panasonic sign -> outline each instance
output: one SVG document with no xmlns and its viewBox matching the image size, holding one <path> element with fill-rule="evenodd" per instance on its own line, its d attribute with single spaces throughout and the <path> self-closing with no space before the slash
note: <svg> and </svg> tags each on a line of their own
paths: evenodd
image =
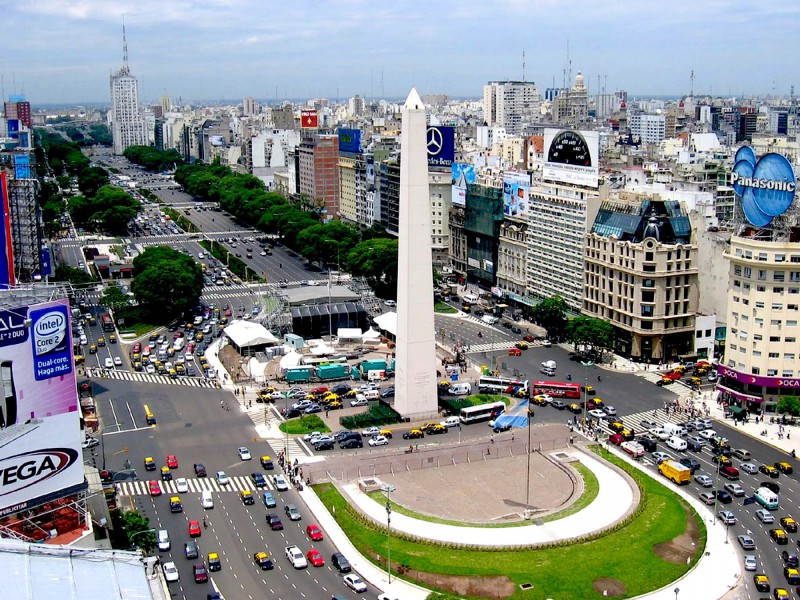
<svg viewBox="0 0 800 600">
<path fill-rule="evenodd" d="M 797 179 L 791 163 L 782 155 L 775 153 L 768 153 L 757 160 L 754 152 L 750 146 L 743 146 L 736 153 L 735 162 L 731 175 L 731 182 L 736 193 L 741 198 L 741 205 L 746 218 L 753 226 L 762 227 L 768 225 L 772 220 L 786 212 L 792 204 L 797 190 Z"/>
</svg>

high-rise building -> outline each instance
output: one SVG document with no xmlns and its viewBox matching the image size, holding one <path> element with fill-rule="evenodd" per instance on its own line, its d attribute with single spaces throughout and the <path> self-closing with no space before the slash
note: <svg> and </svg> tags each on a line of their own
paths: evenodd
<svg viewBox="0 0 800 600">
<path fill-rule="evenodd" d="M 257 115 L 260 111 L 260 107 L 258 103 L 255 98 L 251 97 L 245 97 L 243 100 L 243 114 L 246 116 L 253 116 Z"/>
<path fill-rule="evenodd" d="M 321 211 L 323 221 L 329 221 L 339 213 L 339 164 L 338 135 L 314 135 L 304 137 L 298 149 L 299 155 L 299 193 L 305 196 Z"/>
<path fill-rule="evenodd" d="M 148 136 L 144 116 L 139 106 L 138 93 L 138 81 L 130 72 L 128 62 L 127 46 L 124 25 L 123 28 L 123 67 L 110 77 L 111 110 L 109 115 L 113 140 L 113 154 L 122 154 L 127 147 L 134 145 L 148 145 Z"/>
<path fill-rule="evenodd" d="M 31 119 L 31 112 L 30 103 L 26 101 L 24 96 L 11 96 L 4 104 L 4 113 L 7 119 L 16 119 L 18 120 L 27 127 L 30 128 L 32 124 Z"/>
<path fill-rule="evenodd" d="M 488 126 L 503 126 L 509 135 L 517 135 L 522 131 L 523 125 L 531 123 L 536 121 L 540 105 L 540 96 L 538 88 L 535 83 L 522 81 L 490 81 L 484 87 L 483 101 L 484 113 L 484 120 Z"/>
<path fill-rule="evenodd" d="M 649 114 L 633 113 L 629 115 L 629 124 L 631 135 L 635 138 L 639 138 L 643 144 L 658 144 L 665 139 L 666 131 L 666 119 L 664 114 Z"/>
</svg>

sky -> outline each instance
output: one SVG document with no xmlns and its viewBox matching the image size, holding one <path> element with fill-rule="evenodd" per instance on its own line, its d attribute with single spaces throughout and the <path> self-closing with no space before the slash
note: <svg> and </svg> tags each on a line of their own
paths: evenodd
<svg viewBox="0 0 800 600">
<path fill-rule="evenodd" d="M 185 102 L 251 96 L 265 100 L 326 97 L 336 101 L 358 94 L 368 98 L 400 98 L 415 85 L 420 93 L 480 98 L 486 81 L 523 78 L 538 83 L 541 90 L 564 82 L 565 74 L 582 72 L 591 95 L 604 86 L 607 91 L 622 89 L 634 97 L 687 95 L 691 89 L 690 73 L 694 70 L 694 93 L 721 96 L 789 94 L 791 84 L 799 84 L 800 3 L 795 0 L 579 0 L 320 0 L 293 2 L 282 0 L 42 0 L 15 2 L 2 2 L 3 35 L 0 41 L 0 69 L 4 95 L 24 94 L 32 104 L 109 102 L 109 75 L 122 66 L 122 24 L 126 26 L 130 71 L 138 78 L 141 103 L 150 103 L 165 95 Z"/>
</svg>

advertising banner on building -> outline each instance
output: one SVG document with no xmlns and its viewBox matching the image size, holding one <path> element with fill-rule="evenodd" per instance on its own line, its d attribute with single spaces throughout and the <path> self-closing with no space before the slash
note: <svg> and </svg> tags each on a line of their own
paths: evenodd
<svg viewBox="0 0 800 600">
<path fill-rule="evenodd" d="M 319 119 L 317 110 L 301 110 L 301 128 L 306 129 L 317 129 L 319 125 Z"/>
<path fill-rule="evenodd" d="M 427 145 L 428 163 L 429 167 L 444 167 L 448 168 L 452 166 L 455 154 L 455 131 L 453 127 L 445 126 L 429 126 L 427 130 Z"/>
<path fill-rule="evenodd" d="M 504 172 L 503 178 L 504 215 L 508 217 L 522 219 L 527 219 L 529 215 L 530 176 L 527 172 Z"/>
<path fill-rule="evenodd" d="M 776 217 L 787 211 L 794 201 L 797 190 L 797 179 L 792 165 L 783 155 L 776 153 L 768 153 L 758 159 L 750 146 L 743 146 L 736 152 L 734 165 L 731 175 L 731 181 L 735 192 L 741 200 L 742 209 L 747 220 L 754 226 L 763 227 L 769 224 Z"/>
<path fill-rule="evenodd" d="M 544 156 L 545 160 L 542 177 L 545 180 L 592 187 L 597 187 L 599 178 L 599 132 L 591 131 L 559 130 L 554 128 L 546 128 L 544 135 Z"/>
<path fill-rule="evenodd" d="M 353 153 L 359 153 L 362 151 L 361 144 L 361 131 L 357 129 L 349 129 L 343 128 L 338 130 L 338 147 L 340 152 Z"/>
<path fill-rule="evenodd" d="M 26 154 L 14 154 L 14 163 L 15 179 L 30 179 L 31 177 L 30 155 Z"/>
<path fill-rule="evenodd" d="M 452 205 L 465 206 L 466 202 L 466 193 L 468 184 L 474 184 L 476 181 L 476 173 L 474 165 L 462 163 L 453 162 L 452 167 Z"/>
<path fill-rule="evenodd" d="M 0 210 L 2 214 L 2 220 L 0 223 L 0 289 L 6 289 L 16 284 L 14 270 L 13 251 L 11 233 L 11 221 L 6 172 L 0 172 Z"/>
<path fill-rule="evenodd" d="M 59 491 L 80 486 L 84 480 L 80 436 L 80 426 L 68 303 L 66 299 L 0 311 L 0 378 L 3 393 L 0 399 L 0 474 L 0 514 L 8 514 L 36 504 Z"/>
</svg>

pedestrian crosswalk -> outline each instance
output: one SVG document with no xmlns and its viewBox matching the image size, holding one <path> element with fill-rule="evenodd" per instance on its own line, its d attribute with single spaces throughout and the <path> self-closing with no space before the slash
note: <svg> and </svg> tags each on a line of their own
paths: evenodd
<svg viewBox="0 0 800 600">
<path fill-rule="evenodd" d="M 217 300 L 218 301 L 233 298 L 245 298 L 253 296 L 256 293 L 251 290 L 233 290 L 223 292 L 203 292 L 200 299 L 207 302 Z M 222 290 L 225 288 L 217 288 Z"/>
<path fill-rule="evenodd" d="M 86 367 L 86 373 L 87 377 L 116 379 L 142 383 L 151 383 L 188 386 L 206 388 L 218 388 L 217 383 L 209 379 L 183 376 L 174 378 L 164 375 L 151 374 L 140 372 L 134 372 L 112 369 L 105 369 L 97 367 Z"/>
<path fill-rule="evenodd" d="M 516 341 L 514 340 L 507 341 L 499 341 L 492 343 L 470 344 L 466 350 L 466 353 L 478 353 L 487 352 L 506 351 L 515 347 Z"/>
<path fill-rule="evenodd" d="M 677 395 L 681 395 L 686 394 L 689 389 L 680 379 L 671 384 L 663 387 L 665 389 L 672 392 Z M 657 372 L 645 371 L 639 373 L 639 376 L 655 385 L 658 382 L 662 380 L 662 374 Z"/>
<path fill-rule="evenodd" d="M 247 490 L 253 491 L 257 489 L 252 480 L 249 476 L 230 476 L 228 484 L 221 484 L 214 478 L 186 478 L 188 493 L 199 493 L 206 491 L 221 493 L 228 492 L 239 492 Z M 118 483 L 119 494 L 128 496 L 145 495 L 150 495 L 149 481 L 126 481 Z M 176 479 L 169 481 L 159 481 L 163 495 L 174 495 L 182 493 L 178 491 Z M 266 484 L 265 490 L 275 490 L 271 477 L 265 473 Z"/>
<path fill-rule="evenodd" d="M 656 410 L 643 411 L 620 417 L 620 421 L 622 422 L 626 429 L 633 431 L 637 434 L 645 433 L 652 428 L 661 428 L 664 424 L 669 422 L 678 424 L 683 423 L 693 418 L 688 413 L 676 413 L 674 409 L 671 409 L 668 415 L 662 407 Z M 605 426 L 605 422 L 601 421 L 600 429 L 607 433 L 614 433 Z M 707 418 L 698 412 L 694 418 Z"/>
</svg>

